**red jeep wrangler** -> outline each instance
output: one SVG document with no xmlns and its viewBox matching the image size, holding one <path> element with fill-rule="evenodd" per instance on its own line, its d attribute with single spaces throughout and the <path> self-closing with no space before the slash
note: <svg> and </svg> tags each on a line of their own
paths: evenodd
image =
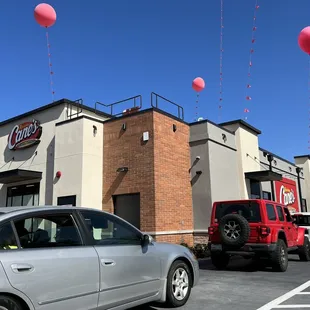
<svg viewBox="0 0 310 310">
<path fill-rule="evenodd" d="M 214 203 L 211 218 L 211 223 L 209 229 L 209 248 L 211 252 L 211 259 L 214 266 L 219 269 L 223 269 L 227 266 L 232 255 L 239 255 L 247 258 L 266 259 L 271 263 L 274 270 L 279 271 L 286 271 L 288 264 L 288 253 L 298 254 L 301 261 L 310 261 L 310 245 L 308 237 L 305 233 L 305 229 L 296 225 L 287 207 L 273 201 L 259 200 L 239 200 L 237 201 L 223 201 Z"/>
</svg>

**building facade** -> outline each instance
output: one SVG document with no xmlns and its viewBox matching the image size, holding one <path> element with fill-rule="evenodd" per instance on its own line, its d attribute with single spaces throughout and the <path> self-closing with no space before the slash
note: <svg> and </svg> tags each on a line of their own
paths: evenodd
<svg viewBox="0 0 310 310">
<path fill-rule="evenodd" d="M 0 164 L 0 202 L 1 206 L 52 205 L 73 205 L 101 209 L 114 213 L 130 222 L 143 231 L 152 235 L 158 240 L 179 243 L 205 242 L 207 235 L 213 201 L 240 199 L 261 198 L 278 201 L 287 205 L 293 210 L 306 210 L 310 197 L 310 156 L 297 156 L 294 163 L 284 159 L 260 147 L 259 140 L 260 130 L 241 120 L 217 124 L 207 120 L 188 124 L 183 119 L 183 113 L 174 116 L 152 104 L 152 108 L 141 110 L 136 104 L 118 115 L 102 112 L 84 105 L 79 101 L 74 102 L 64 99 L 59 101 L 0 123 L 0 147 L 3 154 Z"/>
</svg>

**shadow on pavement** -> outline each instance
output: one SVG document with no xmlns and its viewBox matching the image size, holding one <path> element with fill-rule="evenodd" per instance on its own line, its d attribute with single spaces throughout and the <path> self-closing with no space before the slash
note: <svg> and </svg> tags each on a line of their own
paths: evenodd
<svg viewBox="0 0 310 310">
<path fill-rule="evenodd" d="M 241 257 L 235 256 L 230 259 L 231 260 L 229 264 L 225 270 L 228 271 L 233 271 L 252 272 L 256 272 L 260 271 L 267 272 L 273 272 L 273 271 L 269 262 L 268 261 L 263 259 L 258 261 L 251 259 L 245 259 Z M 217 270 L 212 264 L 210 259 L 204 259 L 199 262 L 200 269 L 203 270 Z M 290 256 L 289 261 L 301 261 L 297 258 L 291 258 Z"/>
<path fill-rule="evenodd" d="M 225 270 L 228 271 L 232 271 L 253 272 L 263 271 L 267 272 L 272 272 L 272 270 L 268 263 L 265 260 L 255 261 L 251 259 L 245 259 L 241 257 L 236 256 L 231 258 L 231 260 L 229 264 Z M 202 270 L 217 270 L 212 264 L 210 259 L 206 259 L 199 262 L 200 268 Z"/>
</svg>

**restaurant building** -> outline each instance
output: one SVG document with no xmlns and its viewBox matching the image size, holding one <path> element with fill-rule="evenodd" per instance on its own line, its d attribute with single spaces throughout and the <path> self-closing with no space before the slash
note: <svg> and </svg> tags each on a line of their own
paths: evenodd
<svg viewBox="0 0 310 310">
<path fill-rule="evenodd" d="M 150 108 L 142 109 L 142 97 L 138 96 L 108 105 L 97 103 L 93 109 L 83 104 L 81 100 L 75 101 L 64 99 L 13 118 L 0 123 L 0 148 L 3 155 L 0 162 L 0 202 L 1 206 L 52 205 L 68 205 L 83 206 L 105 210 L 117 214 L 142 230 L 151 234 L 158 240 L 173 242 L 204 242 L 208 232 L 212 203 L 218 200 L 260 198 L 275 200 L 285 204 L 295 210 L 307 210 L 307 204 L 310 200 L 310 156 L 297 156 L 294 163 L 284 159 L 258 146 L 261 131 L 242 120 L 216 124 L 208 120 L 191 123 L 185 122 L 182 107 L 152 92 Z M 177 116 L 166 112 L 159 103 L 165 107 L 169 104 L 177 110 Z M 113 113 L 120 103 L 127 106 L 121 113 Z M 109 109 L 108 113 L 102 112 L 99 108 Z"/>
</svg>

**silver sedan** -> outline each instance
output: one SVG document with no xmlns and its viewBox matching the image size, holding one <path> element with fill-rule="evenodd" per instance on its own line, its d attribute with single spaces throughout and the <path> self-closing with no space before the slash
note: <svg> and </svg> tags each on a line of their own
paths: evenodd
<svg viewBox="0 0 310 310">
<path fill-rule="evenodd" d="M 114 215 L 93 209 L 72 207 L 9 207 L 0 209 L 0 310 L 62 310 L 73 309 L 78 310 L 125 309 L 152 302 L 166 303 L 171 307 L 179 307 L 185 304 L 190 296 L 191 288 L 196 285 L 199 277 L 198 261 L 188 249 L 179 245 L 154 242 L 151 236 L 144 234 L 125 221 Z"/>
</svg>

